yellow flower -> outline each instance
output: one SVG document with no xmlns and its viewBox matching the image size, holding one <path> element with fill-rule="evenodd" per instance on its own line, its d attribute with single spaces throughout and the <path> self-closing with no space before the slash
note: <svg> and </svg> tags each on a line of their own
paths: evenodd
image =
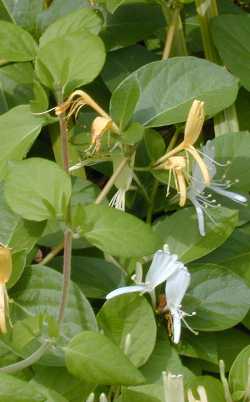
<svg viewBox="0 0 250 402">
<path fill-rule="evenodd" d="M 167 192 L 166 196 L 168 196 L 171 182 L 172 175 L 173 173 L 175 184 L 176 189 L 180 196 L 179 203 L 179 204 L 182 208 L 185 205 L 187 197 L 187 192 L 186 173 L 185 175 L 186 167 L 186 158 L 183 156 L 174 156 L 170 157 L 164 162 L 157 166 L 156 169 L 164 169 L 169 170 L 169 178 L 168 183 Z"/>
<path fill-rule="evenodd" d="M 188 152 L 194 158 L 198 165 L 201 171 L 204 180 L 204 184 L 209 185 L 210 181 L 210 176 L 206 164 L 194 146 L 193 146 L 199 137 L 205 119 L 204 106 L 204 102 L 198 100 L 194 100 L 188 114 L 184 132 L 184 138 L 182 142 L 173 149 L 168 152 L 155 163 L 156 168 L 171 157 L 183 151 Z"/>
<path fill-rule="evenodd" d="M 6 288 L 6 284 L 10 278 L 12 271 L 12 266 L 11 249 L 1 244 L 0 247 L 0 332 L 5 333 L 7 332 L 6 321 L 6 316 L 8 316 L 8 296 Z"/>
</svg>

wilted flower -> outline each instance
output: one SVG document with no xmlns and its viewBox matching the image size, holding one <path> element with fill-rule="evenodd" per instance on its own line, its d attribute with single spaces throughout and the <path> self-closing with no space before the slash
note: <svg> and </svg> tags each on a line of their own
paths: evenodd
<svg viewBox="0 0 250 402">
<path fill-rule="evenodd" d="M 187 191 L 186 176 L 185 172 L 187 167 L 186 160 L 187 159 L 183 156 L 173 156 L 169 158 L 164 162 L 156 167 L 157 171 L 159 169 L 164 169 L 169 170 L 169 176 L 166 196 L 170 195 L 169 194 L 172 175 L 173 173 L 175 184 L 175 186 L 178 193 L 180 195 L 179 204 L 181 207 L 185 205 L 187 196 Z"/>
<path fill-rule="evenodd" d="M 205 236 L 205 214 L 214 222 L 208 211 L 209 208 L 216 208 L 220 207 L 220 204 L 217 204 L 216 200 L 212 198 L 212 194 L 208 193 L 209 194 L 205 193 L 205 189 L 207 188 L 219 194 L 228 198 L 237 203 L 242 204 L 247 204 L 247 198 L 240 194 L 228 190 L 233 184 L 229 181 L 212 181 L 216 174 L 216 165 L 220 165 L 214 160 L 215 154 L 215 149 L 214 145 L 212 141 L 207 141 L 206 145 L 202 149 L 202 153 L 204 156 L 211 180 L 208 186 L 204 183 L 198 164 L 194 163 L 192 171 L 191 184 L 188 191 L 187 196 L 194 206 L 196 211 L 198 222 L 199 231 L 202 236 Z"/>
<path fill-rule="evenodd" d="M 10 278 L 12 271 L 12 266 L 11 249 L 1 244 L 0 247 L 0 332 L 5 333 L 7 332 L 6 323 L 6 316 L 8 316 L 8 296 L 6 286 L 6 284 Z"/>
<path fill-rule="evenodd" d="M 155 304 L 155 288 L 159 285 L 166 281 L 178 268 L 183 263 L 179 263 L 177 255 L 168 253 L 170 251 L 162 250 L 158 250 L 154 255 L 153 260 L 145 278 L 145 282 L 138 283 L 137 280 L 135 285 L 124 287 L 119 288 L 109 293 L 106 297 L 106 299 L 110 299 L 117 296 L 128 293 L 136 292 L 140 292 L 141 294 L 148 293 L 150 294 L 154 304 Z"/>
<path fill-rule="evenodd" d="M 185 151 L 191 155 L 195 160 L 202 174 L 204 183 L 208 185 L 210 181 L 209 173 L 206 164 L 194 146 L 193 146 L 199 137 L 205 119 L 204 106 L 204 102 L 198 100 L 194 100 L 189 111 L 185 127 L 184 134 L 184 138 L 182 142 L 173 149 L 168 152 L 156 162 L 155 166 L 157 167 L 171 157 L 174 156 L 180 152 Z"/>
</svg>

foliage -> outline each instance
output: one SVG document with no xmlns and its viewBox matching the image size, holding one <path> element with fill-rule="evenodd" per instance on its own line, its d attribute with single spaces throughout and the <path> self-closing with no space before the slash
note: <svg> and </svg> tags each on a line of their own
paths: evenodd
<svg viewBox="0 0 250 402">
<path fill-rule="evenodd" d="M 250 124 L 249 115 L 250 94 L 250 29 L 249 2 L 228 0 L 137 0 L 16 0 L 0 0 L 0 125 L 2 138 L 0 145 L 0 402 L 195 402 L 233 402 L 250 400 L 250 262 L 250 214 L 249 208 Z M 6 269 L 5 253 L 11 252 L 12 261 Z M 180 383 L 175 392 L 171 381 Z M 183 376 L 185 391 L 182 387 L 179 375 Z"/>
</svg>

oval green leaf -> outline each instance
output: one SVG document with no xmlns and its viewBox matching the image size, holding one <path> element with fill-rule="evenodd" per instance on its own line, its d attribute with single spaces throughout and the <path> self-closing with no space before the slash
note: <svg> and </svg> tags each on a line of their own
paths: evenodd
<svg viewBox="0 0 250 402">
<path fill-rule="evenodd" d="M 1 20 L 0 27 L 0 59 L 9 62 L 20 62 L 29 61 L 34 59 L 36 54 L 37 46 L 34 40 L 30 34 L 19 26 L 12 23 Z"/>
<path fill-rule="evenodd" d="M 90 205 L 85 207 L 78 207 L 73 219 L 73 226 L 80 236 L 84 237 L 93 245 L 99 248 L 105 252 L 112 255 L 124 257 L 140 257 L 152 254 L 163 245 L 157 234 L 152 231 L 151 227 L 132 215 L 103 205 Z"/>
<path fill-rule="evenodd" d="M 89 83 L 94 80 L 101 70 L 105 60 L 105 51 L 103 43 L 99 37 L 90 33 L 86 30 L 81 30 L 80 32 L 69 34 L 65 36 L 51 40 L 43 46 L 39 48 L 36 61 L 35 68 L 36 73 L 41 82 L 56 93 L 62 92 L 65 96 L 76 88 Z"/>
<path fill-rule="evenodd" d="M 102 334 L 89 331 L 85 331 L 75 336 L 67 346 L 65 350 L 66 365 L 69 371 L 78 378 L 89 382 L 101 384 L 135 385 L 143 383 L 144 379 L 140 372 L 135 367 L 121 350 L 112 341 Z"/>
<path fill-rule="evenodd" d="M 119 98 L 118 93 L 126 90 L 127 86 L 131 86 L 131 81 L 137 83 L 140 93 L 136 106 L 133 112 L 126 116 L 126 120 L 136 121 L 148 127 L 155 127 L 184 122 L 187 116 L 188 111 L 194 99 L 204 100 L 205 104 L 205 111 L 207 115 L 212 116 L 229 106 L 235 101 L 238 90 L 238 80 L 223 68 L 205 60 L 193 57 L 176 57 L 165 61 L 157 61 L 146 65 L 134 72 L 123 81 L 114 91 L 111 99 L 110 110 L 112 116 L 119 125 L 121 117 L 119 110 L 122 109 L 120 104 L 114 100 Z"/>
<path fill-rule="evenodd" d="M 188 290 L 185 306 L 189 310 L 196 311 L 196 315 L 189 320 L 190 325 L 195 328 L 202 331 L 218 331 L 230 328 L 242 321 L 249 309 L 250 305 L 250 289 L 239 276 L 227 269 L 218 265 L 210 264 L 201 264 L 203 265 L 193 264 L 191 271 L 191 284 Z"/>
<path fill-rule="evenodd" d="M 154 348 L 156 340 L 156 325 L 153 311 L 151 307 L 144 297 L 136 294 L 128 294 L 110 300 L 105 303 L 98 315 L 98 322 L 105 334 L 110 339 L 123 349 L 125 348 L 126 342 L 129 342 L 128 346 L 127 355 L 132 362 L 137 367 L 139 367 L 146 363 Z"/>
<path fill-rule="evenodd" d="M 66 213 L 71 194 L 71 182 L 69 176 L 55 163 L 45 159 L 39 158 L 31 158 L 24 161 L 16 162 L 11 163 L 5 183 L 5 197 L 8 204 L 13 211 L 26 219 L 37 221 L 41 221 L 51 218 L 64 218 Z"/>
</svg>

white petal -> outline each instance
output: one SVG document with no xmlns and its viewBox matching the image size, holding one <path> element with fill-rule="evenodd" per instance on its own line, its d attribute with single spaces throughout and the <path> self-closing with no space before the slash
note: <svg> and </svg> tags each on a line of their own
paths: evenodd
<svg viewBox="0 0 250 402">
<path fill-rule="evenodd" d="M 203 210 L 199 203 L 195 198 L 196 197 L 190 197 L 190 200 L 193 204 L 195 208 L 198 222 L 198 226 L 199 232 L 201 236 L 205 236 L 206 235 L 205 228 L 205 218 Z"/>
<path fill-rule="evenodd" d="M 224 196 L 230 199 L 235 202 L 239 203 L 240 204 L 244 204 L 248 202 L 247 198 L 244 196 L 240 194 L 230 191 L 222 189 L 216 186 L 211 186 L 211 189 L 219 194 Z"/>
<path fill-rule="evenodd" d="M 117 296 L 124 294 L 136 292 L 144 292 L 147 290 L 145 285 L 131 285 L 133 286 L 122 287 L 114 290 L 109 293 L 106 297 L 107 301 L 108 300 Z"/>
<path fill-rule="evenodd" d="M 167 303 L 167 307 L 168 307 L 170 311 L 174 311 L 178 309 L 180 305 L 188 287 L 190 283 L 191 277 L 190 273 L 186 269 L 182 263 L 182 265 L 178 270 L 167 280 L 165 290 L 165 294 Z"/>
<path fill-rule="evenodd" d="M 175 344 L 178 344 L 180 340 L 181 334 L 181 317 L 178 311 L 175 311 L 172 316 L 173 320 L 173 334 L 172 339 Z"/>
<path fill-rule="evenodd" d="M 178 266 L 179 262 L 177 260 L 178 256 L 165 251 L 159 250 L 154 254 L 153 260 L 146 276 L 145 283 L 148 284 L 151 289 L 153 289 L 157 286 L 162 283 L 170 276 L 171 276 L 176 269 L 176 263 Z"/>
</svg>

